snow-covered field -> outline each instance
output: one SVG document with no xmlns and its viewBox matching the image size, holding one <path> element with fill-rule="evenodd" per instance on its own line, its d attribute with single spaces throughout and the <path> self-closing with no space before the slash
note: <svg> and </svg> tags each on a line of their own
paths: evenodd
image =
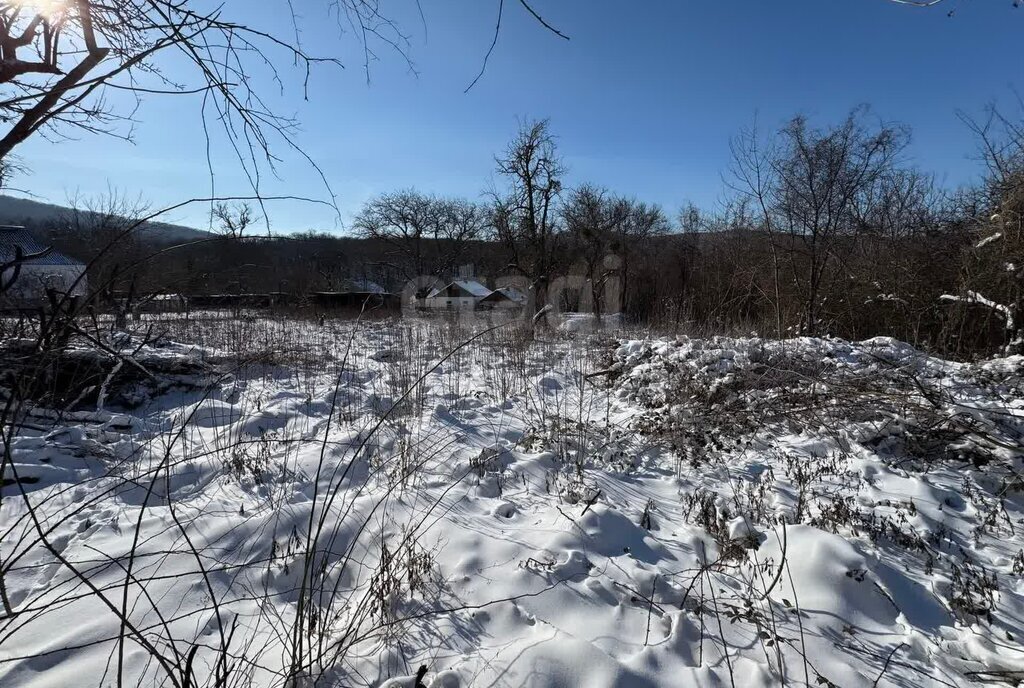
<svg viewBox="0 0 1024 688">
<path fill-rule="evenodd" d="M 1004 359 L 968 364 L 930 358 L 896 341 L 621 338 L 581 333 L 548 334 L 533 342 L 514 324 L 481 334 L 448 323 L 267 321 L 163 323 L 171 339 L 135 352 L 140 366 L 160 360 L 202 361 L 202 371 L 159 384 L 144 377 L 129 387 L 108 384 L 102 409 L 59 414 L 27 407 L 11 441 L 0 508 L 0 571 L 12 613 L 0 618 L 0 686 L 415 686 L 420 666 L 423 686 L 960 686 L 978 682 L 1012 685 L 1024 676 L 1024 482 L 1020 474 L 1024 431 L 1023 360 Z"/>
</svg>

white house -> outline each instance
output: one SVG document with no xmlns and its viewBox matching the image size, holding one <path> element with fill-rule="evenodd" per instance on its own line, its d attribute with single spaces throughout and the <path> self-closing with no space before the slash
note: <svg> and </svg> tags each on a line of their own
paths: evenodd
<svg viewBox="0 0 1024 688">
<path fill-rule="evenodd" d="M 25 227 L 9 226 L 0 226 L 0 301 L 9 306 L 32 306 L 41 304 L 45 300 L 47 290 L 53 290 L 58 293 L 76 296 L 85 295 L 87 288 L 84 264 L 42 244 Z M 16 265 L 20 249 L 20 256 L 31 256 Z"/>
<path fill-rule="evenodd" d="M 433 290 L 427 295 L 424 305 L 427 309 L 436 310 L 454 310 L 475 309 L 482 299 L 488 296 L 492 291 L 475 280 L 461 279 L 452 282 L 445 286 Z"/>
</svg>

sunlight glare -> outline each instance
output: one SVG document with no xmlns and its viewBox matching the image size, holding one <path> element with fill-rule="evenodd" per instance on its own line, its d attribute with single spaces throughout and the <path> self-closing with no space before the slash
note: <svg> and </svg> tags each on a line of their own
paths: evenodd
<svg viewBox="0 0 1024 688">
<path fill-rule="evenodd" d="M 69 4 L 69 0 L 15 0 L 14 4 L 22 7 L 27 10 L 48 20 L 52 21 L 58 18 L 67 11 Z"/>
</svg>

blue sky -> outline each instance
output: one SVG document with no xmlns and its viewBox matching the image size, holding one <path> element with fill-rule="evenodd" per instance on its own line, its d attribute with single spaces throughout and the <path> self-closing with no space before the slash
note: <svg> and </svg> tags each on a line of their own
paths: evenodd
<svg viewBox="0 0 1024 688">
<path fill-rule="evenodd" d="M 957 118 L 957 110 L 976 111 L 993 98 L 1012 106 L 1013 89 L 1024 89 L 1024 9 L 1014 9 L 1010 0 L 948 0 L 956 15 L 947 18 L 947 9 L 919 9 L 881 0 L 534 0 L 535 9 L 572 38 L 565 42 L 542 29 L 512 0 L 507 0 L 501 36 L 482 80 L 468 93 L 462 92 L 479 69 L 492 37 L 498 0 L 422 0 L 424 24 L 413 0 L 380 0 L 411 38 L 410 53 L 418 73 L 412 74 L 400 57 L 380 47 L 368 84 L 352 34 L 340 32 L 322 0 L 304 0 L 301 39 L 309 52 L 341 56 L 347 68 L 317 68 L 304 101 L 298 72 L 285 71 L 285 93 L 256 71 L 273 105 L 302 122 L 296 139 L 325 172 L 342 214 L 321 206 L 284 201 L 267 206 L 274 231 L 313 229 L 343 232 L 358 206 L 374 194 L 405 187 L 476 198 L 491 180 L 494 154 L 504 147 L 522 118 L 549 117 L 570 171 L 567 183 L 593 182 L 664 206 L 671 215 L 687 200 L 711 208 L 720 199 L 730 137 L 757 117 L 762 126 L 775 126 L 799 111 L 822 123 L 836 121 L 856 104 L 869 103 L 880 117 L 913 127 L 912 160 L 952 186 L 970 181 L 978 174 L 971 136 Z M 33 172 L 15 183 L 41 199 L 62 203 L 71 195 L 95 196 L 113 187 L 160 207 L 211 193 L 198 96 L 151 96 L 137 113 L 133 144 L 95 135 L 56 143 L 37 138 L 16 151 Z M 328 197 L 320 178 L 297 156 L 280 146 L 279 177 L 266 183 L 264 193 Z M 285 0 L 227 1 L 225 14 L 264 29 L 285 27 Z M 212 150 L 218 194 L 247 194 L 246 184 L 222 139 L 214 139 Z M 172 213 L 165 219 L 205 227 L 207 210 L 200 206 Z M 178 76 L 181 65 L 171 60 L 167 73 Z"/>
</svg>

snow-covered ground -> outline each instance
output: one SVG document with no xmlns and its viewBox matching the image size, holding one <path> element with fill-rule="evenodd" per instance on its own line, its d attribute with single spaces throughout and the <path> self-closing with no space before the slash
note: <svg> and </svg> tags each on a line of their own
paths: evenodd
<svg viewBox="0 0 1024 688">
<path fill-rule="evenodd" d="M 951 686 L 1024 680 L 1024 517 L 1022 360 L 1003 359 L 967 365 L 931 358 L 892 340 L 624 339 L 562 332 L 532 341 L 513 325 L 480 334 L 446 323 L 262 321 L 253 316 L 242 323 L 191 322 L 170 332 L 176 342 L 143 347 L 136 357 L 202 359 L 206 375 L 109 391 L 104 410 L 63 414 L 27 410 L 11 444 L 0 508 L 0 566 L 12 613 L 0 620 L 0 686 L 225 685 L 415 686 L 422 665 L 424 686 Z"/>
</svg>

